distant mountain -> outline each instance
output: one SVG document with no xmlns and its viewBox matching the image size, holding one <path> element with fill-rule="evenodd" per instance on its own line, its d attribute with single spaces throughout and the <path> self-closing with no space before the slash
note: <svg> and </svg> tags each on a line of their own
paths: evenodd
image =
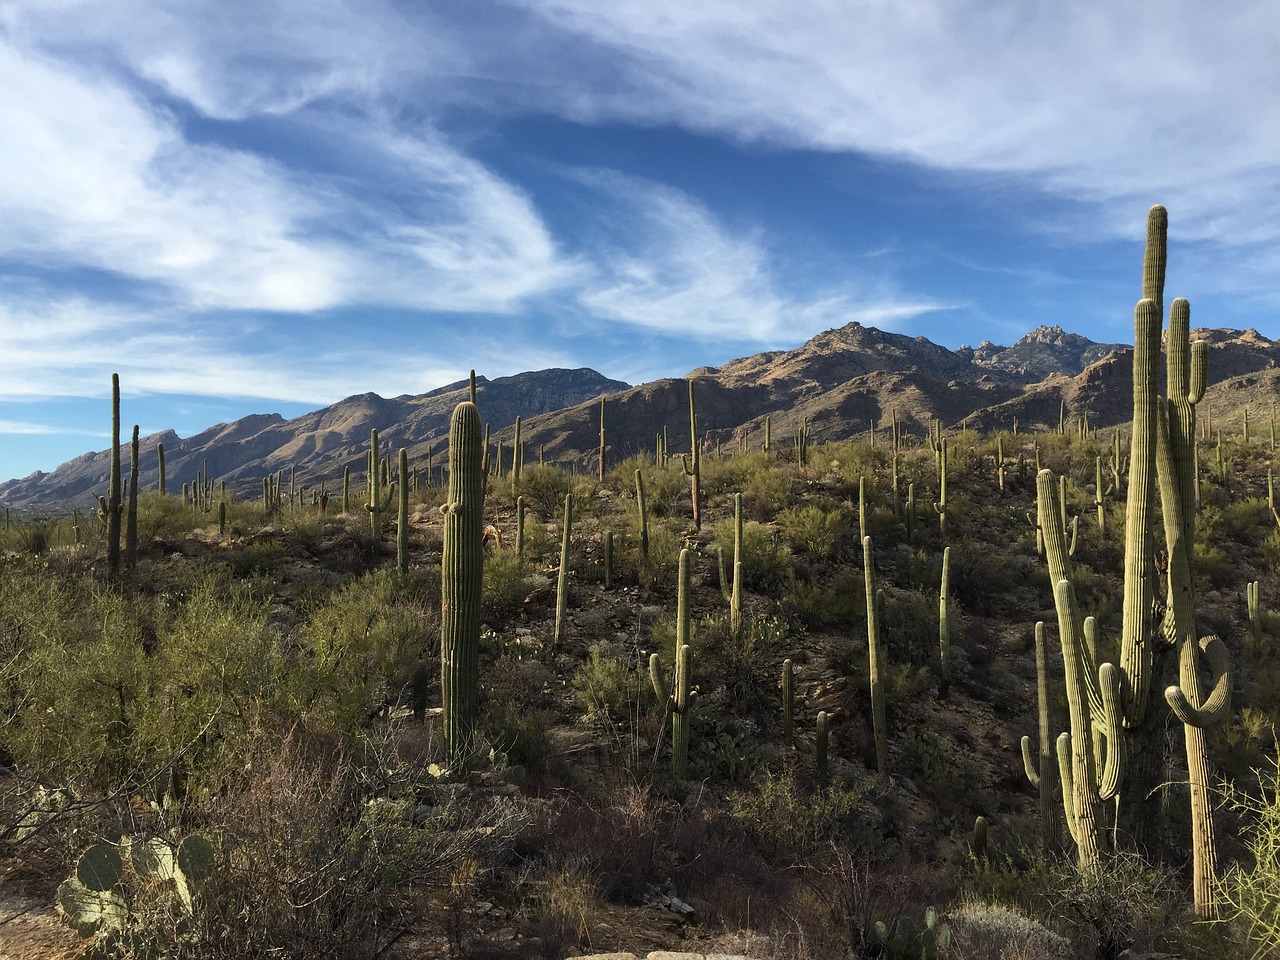
<svg viewBox="0 0 1280 960">
<path fill-rule="evenodd" d="M 1097 344 L 1080 335 L 1066 332 L 1061 326 L 1041 326 L 1027 334 L 1010 347 L 1005 347 L 985 341 L 976 348 L 961 347 L 957 353 L 972 360 L 976 365 L 1010 374 L 1027 383 L 1040 381 L 1055 373 L 1073 375 L 1112 353 L 1129 349 L 1127 344 Z"/>
<path fill-rule="evenodd" d="M 502 442 L 509 456 L 514 420 L 520 415 L 527 462 L 548 461 L 594 468 L 599 442 L 599 399 L 605 395 L 608 456 L 614 461 L 635 452 L 649 452 L 665 429 L 672 452 L 688 451 L 688 383 L 694 382 L 700 426 L 710 444 L 760 443 L 768 415 L 775 443 L 785 443 L 806 419 L 816 441 L 846 438 L 886 426 L 895 413 L 904 429 L 921 436 L 936 418 L 951 428 L 965 422 L 982 429 L 1056 427 L 1064 404 L 1068 421 L 1106 428 L 1131 418 L 1131 348 L 1121 344 L 1098 344 L 1058 327 L 1039 327 L 1009 347 L 987 343 L 952 351 L 928 341 L 852 324 L 820 333 L 795 350 L 762 353 L 634 387 L 588 370 L 542 370 L 494 380 L 478 379 L 478 404 L 496 442 Z M 153 488 L 157 481 L 155 445 L 165 443 L 169 489 L 177 491 L 203 469 L 242 495 L 256 495 L 263 476 L 292 468 L 308 488 L 327 480 L 332 490 L 348 465 L 363 480 L 370 428 L 378 428 L 385 456 L 404 445 L 418 467 L 443 468 L 449 416 L 457 402 L 467 397 L 468 383 L 460 381 L 422 395 L 387 399 L 364 393 L 289 421 L 275 414 L 251 416 L 183 440 L 170 430 L 143 440 L 141 485 Z M 1193 335 L 1208 342 L 1209 385 L 1201 415 L 1235 431 L 1246 405 L 1261 428 L 1280 392 L 1280 344 L 1253 331 L 1198 330 Z M 109 458 L 105 451 L 78 457 L 55 470 L 0 484 L 0 504 L 16 507 L 74 505 L 86 508 L 106 489 Z"/>
<path fill-rule="evenodd" d="M 140 443 L 140 488 L 155 488 L 158 484 L 157 443 L 164 443 L 167 487 L 174 493 L 203 472 L 241 494 L 255 495 L 265 475 L 294 469 L 299 481 L 310 487 L 325 481 L 340 482 L 346 465 L 363 478 L 371 429 L 378 429 L 383 454 L 393 456 L 400 446 L 408 448 L 415 462 L 425 461 L 434 449 L 436 463 L 442 465 L 451 412 L 458 402 L 469 397 L 469 382 L 463 380 L 420 395 L 386 399 L 371 393 L 353 396 L 289 421 L 276 414 L 255 415 L 227 424 L 219 424 L 185 440 L 170 430 L 143 438 Z M 577 404 L 585 400 L 629 386 L 587 369 L 550 369 L 491 380 L 477 377 L 477 400 L 488 422 L 504 423 Z M 40 472 L 0 484 L 0 504 L 14 507 L 75 505 L 86 508 L 108 488 L 109 450 L 79 456 L 49 473 Z"/>
</svg>

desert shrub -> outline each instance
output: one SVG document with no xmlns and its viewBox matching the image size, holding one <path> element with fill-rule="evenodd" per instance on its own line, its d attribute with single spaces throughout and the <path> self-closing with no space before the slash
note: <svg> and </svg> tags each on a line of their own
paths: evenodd
<svg viewBox="0 0 1280 960">
<path fill-rule="evenodd" d="M 640 675 L 638 668 L 639 659 L 616 643 L 604 641 L 592 644 L 588 657 L 576 670 L 571 681 L 575 696 L 587 720 L 608 722 L 626 718 L 638 703 L 643 686 L 648 680 Z"/>
<path fill-rule="evenodd" d="M 789 473 L 767 463 L 745 476 L 741 485 L 744 513 L 751 520 L 765 522 L 772 520 L 779 510 L 787 508 L 793 502 L 792 479 Z"/>
<path fill-rule="evenodd" d="M 756 790 L 733 797 L 732 815 L 748 824 L 758 846 L 771 859 L 800 863 L 812 862 L 835 843 L 858 849 L 877 849 L 882 846 L 881 827 L 882 813 L 875 801 L 874 786 L 851 786 L 835 783 L 820 791 L 810 791 L 798 783 L 794 769 L 789 766 L 779 773 L 766 771 L 757 782 Z"/>
<path fill-rule="evenodd" d="M 562 515 L 565 495 L 569 493 L 573 486 L 572 477 L 561 468 L 545 465 L 533 464 L 524 466 L 517 492 L 525 497 L 527 506 L 543 520 L 548 521 Z"/>
<path fill-rule="evenodd" d="M 188 505 L 184 504 L 181 497 L 150 491 L 140 491 L 138 499 L 138 534 L 140 546 L 156 538 L 164 539 L 175 538 L 208 523 L 208 516 L 195 511 Z"/>
<path fill-rule="evenodd" d="M 235 577 L 242 578 L 271 573 L 292 557 L 291 551 L 281 542 L 273 539 L 250 543 L 235 547 L 228 555 L 231 572 Z"/>
<path fill-rule="evenodd" d="M 486 556 L 483 569 L 482 618 L 493 626 L 497 626 L 509 620 L 522 610 L 525 599 L 542 578 L 533 572 L 529 564 L 519 559 L 514 549 L 498 549 Z M 529 529 L 526 525 L 526 538 Z"/>
<path fill-rule="evenodd" d="M 775 596 L 780 590 L 790 569 L 791 551 L 786 545 L 779 542 L 773 530 L 755 521 L 745 521 L 743 527 L 741 554 L 744 587 L 758 593 Z M 730 517 L 716 525 L 714 546 L 724 551 L 727 566 L 734 555 L 734 519 Z"/>
<path fill-rule="evenodd" d="M 1072 960 L 1071 942 L 1016 908 L 997 903 L 968 901 L 948 914 L 953 943 L 947 956 L 953 960 Z"/>
<path fill-rule="evenodd" d="M 701 468 L 704 495 L 711 498 L 725 496 L 742 490 L 748 477 L 761 469 L 769 469 L 769 457 L 760 450 L 748 453 L 729 456 L 704 457 Z"/>
<path fill-rule="evenodd" d="M 46 566 L 36 558 L 9 557 L 3 561 L 4 575 L 0 577 L 0 656 L 10 680 L 2 692 L 6 744 L 21 768 L 39 773 L 51 784 L 72 784 L 89 791 L 102 789 L 138 766 L 131 742 L 139 708 L 144 705 L 151 671 L 143 646 L 150 631 L 140 620 L 148 605 L 127 603 L 120 594 L 100 586 L 49 576 Z"/>
<path fill-rule="evenodd" d="M 687 521 L 690 495 L 690 480 L 685 474 L 680 461 L 677 457 L 664 467 L 649 467 L 642 469 L 646 494 L 646 503 L 651 519 L 682 515 Z M 634 478 L 631 486 L 634 491 Z"/>
<path fill-rule="evenodd" d="M 832 578 L 829 584 L 800 577 L 794 570 L 788 571 L 781 590 L 780 611 L 787 621 L 797 626 L 818 629 L 833 627 L 852 627 L 863 622 L 865 610 L 865 589 L 862 574 L 851 569 L 840 569 Z"/>
<path fill-rule="evenodd" d="M 406 686 L 418 659 L 436 657 L 439 625 L 439 606 L 423 600 L 414 590 L 413 581 L 401 578 L 397 571 L 387 569 L 370 572 L 342 588 L 312 613 L 302 632 L 300 661 L 294 675 L 294 695 L 304 715 L 325 715 L 342 730 L 358 730 L 387 705 L 400 702 L 406 694 Z"/>
<path fill-rule="evenodd" d="M 813 504 L 788 508 L 778 513 L 777 522 L 784 536 L 796 551 L 813 559 L 827 559 L 834 553 L 838 544 L 849 535 L 850 521 L 838 507 Z"/>
<path fill-rule="evenodd" d="M 1259 775 L 1260 793 L 1255 798 L 1237 789 L 1227 789 L 1227 798 L 1236 811 L 1247 819 L 1242 833 L 1253 861 L 1252 866 L 1238 864 L 1232 867 L 1221 885 L 1222 893 L 1231 922 L 1243 931 L 1256 958 L 1280 954 L 1280 789 L 1280 762 L 1273 761 L 1273 770 Z"/>
<path fill-rule="evenodd" d="M 1160 944 L 1182 915 L 1184 906 L 1176 892 L 1177 882 L 1167 868 L 1149 863 L 1136 853 L 1113 852 L 1104 856 L 1097 869 L 1082 873 L 1071 864 L 1062 863 L 1052 872 L 1047 892 L 1053 912 L 1076 930 L 1078 939 L 1093 939 L 1099 958 L 1116 958 L 1125 949 L 1133 948 L 1145 950 Z"/>
<path fill-rule="evenodd" d="M 651 518 L 649 522 L 649 548 L 647 557 L 639 557 L 639 537 L 629 538 L 635 549 L 630 555 L 630 561 L 615 554 L 615 564 L 619 564 L 620 572 L 628 569 L 628 563 L 634 564 L 634 576 L 640 584 L 651 587 L 663 582 L 669 584 L 673 592 L 676 584 L 679 552 L 685 545 L 682 535 L 683 525 L 675 518 L 659 520 Z"/>
</svg>

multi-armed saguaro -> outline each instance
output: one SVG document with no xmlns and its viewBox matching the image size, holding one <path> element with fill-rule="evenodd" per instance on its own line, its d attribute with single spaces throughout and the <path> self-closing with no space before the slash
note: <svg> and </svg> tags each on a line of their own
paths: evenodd
<svg viewBox="0 0 1280 960">
<path fill-rule="evenodd" d="M 1126 511 L 1123 612 L 1119 664 L 1101 663 L 1095 623 L 1077 609 L 1059 502 L 1051 474 L 1043 470 L 1038 479 L 1038 518 L 1055 593 L 1071 717 L 1071 733 L 1059 737 L 1059 756 L 1068 826 L 1077 842 L 1081 868 L 1095 867 L 1103 843 L 1098 820 L 1103 799 L 1117 798 L 1115 832 L 1143 846 L 1150 837 L 1149 819 L 1141 804 L 1163 782 L 1159 762 L 1165 718 L 1151 708 L 1151 686 L 1157 671 L 1156 656 L 1177 648 L 1180 683 L 1165 690 L 1165 700 L 1184 726 L 1191 796 L 1193 890 L 1197 914 L 1212 916 L 1217 849 L 1208 794 L 1209 773 L 1203 728 L 1226 715 L 1230 682 L 1225 650 L 1216 637 L 1196 638 L 1193 589 L 1195 404 L 1203 393 L 1205 380 L 1204 346 L 1189 343 L 1189 306 L 1185 300 L 1175 300 L 1170 311 L 1168 342 L 1168 409 L 1155 392 L 1161 333 L 1167 216 L 1163 207 L 1153 207 L 1149 216 L 1142 299 L 1135 309 L 1133 415 Z M 1164 623 L 1158 626 L 1151 617 L 1155 598 L 1154 504 L 1157 481 L 1168 557 L 1168 587 Z M 1206 656 L 1213 678 L 1211 694 L 1202 697 L 1196 663 L 1200 651 Z M 1104 755 L 1094 755 L 1095 741 Z"/>
</svg>

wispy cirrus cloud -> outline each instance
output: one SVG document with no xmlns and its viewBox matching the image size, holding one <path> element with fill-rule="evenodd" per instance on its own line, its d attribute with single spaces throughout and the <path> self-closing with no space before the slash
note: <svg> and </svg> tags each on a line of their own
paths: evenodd
<svg viewBox="0 0 1280 960">
<path fill-rule="evenodd" d="M 689 4 L 670 0 L 628 0 L 602 5 L 583 0 L 522 0 L 522 6 L 595 49 L 608 49 L 615 68 L 609 76 L 592 75 L 594 89 L 574 88 L 561 98 L 558 108 L 584 119 L 629 118 L 811 149 L 871 152 L 942 168 L 1015 174 L 1054 192 L 1120 208 L 1104 221 L 1129 227 L 1133 205 L 1162 201 L 1175 208 L 1189 233 L 1230 243 L 1280 235 L 1275 186 L 1280 185 L 1280 18 L 1267 0 L 1214 7 L 1187 0 L 1164 4 L 997 2 L 977 5 L 928 0 L 909 4 L 810 2 L 800 8 L 770 0 Z"/>
<path fill-rule="evenodd" d="M 595 270 L 578 295 L 589 314 L 657 332 L 774 345 L 794 341 L 798 332 L 815 330 L 855 320 L 885 325 L 946 306 L 925 297 L 909 297 L 894 289 L 884 271 L 873 277 L 845 270 L 841 279 L 800 295 L 784 286 L 763 230 L 729 226 L 690 195 L 669 186 L 601 170 L 577 171 L 575 178 L 595 192 L 603 205 L 594 235 Z"/>
</svg>

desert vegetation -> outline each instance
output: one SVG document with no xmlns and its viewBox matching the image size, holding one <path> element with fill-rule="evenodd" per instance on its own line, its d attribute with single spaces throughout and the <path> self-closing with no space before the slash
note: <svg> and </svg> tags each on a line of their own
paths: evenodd
<svg viewBox="0 0 1280 960">
<path fill-rule="evenodd" d="M 778 960 L 817 958 L 1108 958 L 1157 952 L 1186 957 L 1275 956 L 1280 949 L 1280 802 L 1277 798 L 1280 644 L 1280 518 L 1274 501 L 1275 429 L 1218 423 L 1211 437 L 1194 419 L 1206 372 L 1187 328 L 1185 300 L 1172 303 L 1160 385 L 1165 227 L 1153 210 L 1143 299 L 1135 310 L 1134 420 L 1112 431 L 1063 421 L 982 432 L 957 424 L 911 434 L 888 409 L 876 432 L 829 442 L 768 432 L 704 446 L 693 380 L 688 412 L 647 452 L 611 450 L 601 405 L 599 462 L 583 472 L 529 462 L 482 440 L 483 408 L 459 404 L 444 479 L 370 444 L 366 474 L 333 491 L 278 473 L 254 497 L 232 495 L 205 476 L 184 491 L 139 491 L 118 459 L 97 510 L 50 518 L 7 516 L 0 544 L 0 851 L 4 888 L 52 913 L 97 956 L 558 958 L 596 951 L 684 948 Z"/>
</svg>

